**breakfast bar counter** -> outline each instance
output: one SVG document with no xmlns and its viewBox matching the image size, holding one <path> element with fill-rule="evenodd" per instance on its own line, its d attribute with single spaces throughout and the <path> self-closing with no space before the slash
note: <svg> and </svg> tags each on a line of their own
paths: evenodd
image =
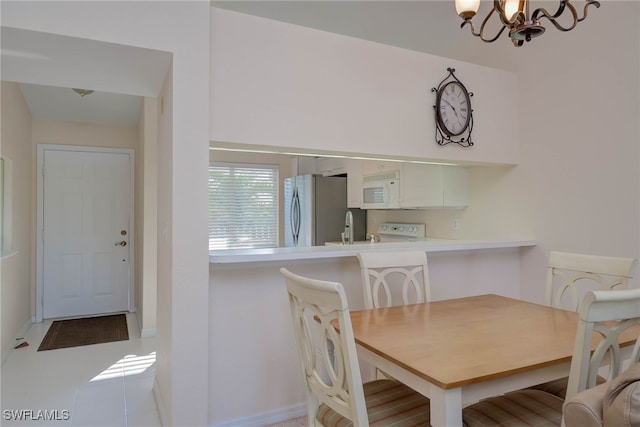
<svg viewBox="0 0 640 427">
<path fill-rule="evenodd" d="M 363 251 L 414 250 L 423 250 L 428 253 L 438 252 L 461 251 L 492 249 L 533 247 L 538 243 L 534 240 L 519 239 L 485 240 L 465 240 L 435 239 L 413 242 L 371 243 L 344 245 L 333 245 L 325 246 L 252 249 L 218 250 L 209 252 L 210 264 L 231 264 L 238 263 L 306 260 L 332 258 L 352 257 Z"/>
</svg>

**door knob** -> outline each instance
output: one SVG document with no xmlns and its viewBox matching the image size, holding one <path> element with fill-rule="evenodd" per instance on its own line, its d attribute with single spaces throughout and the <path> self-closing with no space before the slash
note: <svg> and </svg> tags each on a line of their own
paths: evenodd
<svg viewBox="0 0 640 427">
<path fill-rule="evenodd" d="M 123 240 L 124 241 L 117 242 L 116 241 L 115 246 L 126 246 L 127 244 L 127 242 Z"/>
</svg>

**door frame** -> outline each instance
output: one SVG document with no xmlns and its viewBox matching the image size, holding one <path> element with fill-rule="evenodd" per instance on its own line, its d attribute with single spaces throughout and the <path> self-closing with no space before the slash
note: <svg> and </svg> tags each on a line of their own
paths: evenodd
<svg viewBox="0 0 640 427">
<path fill-rule="evenodd" d="M 36 322 L 43 322 L 44 280 L 43 274 L 44 268 L 44 243 L 43 239 L 44 217 L 44 178 L 43 171 L 45 150 L 103 153 L 108 154 L 129 154 L 129 169 L 130 173 L 129 182 L 129 231 L 130 260 L 129 277 L 129 287 L 128 292 L 129 296 L 128 312 L 135 312 L 135 288 L 134 284 L 135 274 L 135 232 L 134 228 L 135 222 L 134 211 L 135 167 L 135 149 L 123 148 L 112 148 L 81 146 L 45 144 L 37 144 L 37 188 L 36 203 L 37 207 L 36 232 L 36 285 L 35 306 L 36 310 L 35 317 Z"/>
</svg>

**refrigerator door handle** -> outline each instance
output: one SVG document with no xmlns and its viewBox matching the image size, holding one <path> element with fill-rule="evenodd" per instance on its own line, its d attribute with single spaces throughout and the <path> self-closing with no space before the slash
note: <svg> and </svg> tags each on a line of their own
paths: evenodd
<svg viewBox="0 0 640 427">
<path fill-rule="evenodd" d="M 294 246 L 298 246 L 298 242 L 300 229 L 300 218 L 301 220 L 300 211 L 300 205 L 298 192 L 297 188 L 294 188 L 293 195 L 291 203 L 291 225 L 290 223 L 293 238 Z"/>
</svg>

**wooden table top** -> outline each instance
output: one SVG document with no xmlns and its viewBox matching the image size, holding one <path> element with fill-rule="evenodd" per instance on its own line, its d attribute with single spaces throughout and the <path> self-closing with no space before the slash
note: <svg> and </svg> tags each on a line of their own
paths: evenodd
<svg viewBox="0 0 640 427">
<path fill-rule="evenodd" d="M 442 388 L 449 389 L 493 379 L 564 362 L 569 362 L 572 356 L 578 320 L 577 313 L 495 295 L 478 296 L 420 304 L 350 312 L 355 339 L 358 344 Z"/>
</svg>

